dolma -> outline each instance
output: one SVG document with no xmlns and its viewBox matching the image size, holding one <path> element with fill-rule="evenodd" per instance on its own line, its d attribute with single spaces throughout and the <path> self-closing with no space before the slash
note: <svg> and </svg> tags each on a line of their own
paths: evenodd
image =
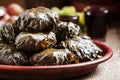
<svg viewBox="0 0 120 80">
<path fill-rule="evenodd" d="M 16 37 L 15 41 L 16 49 L 18 49 L 22 51 L 29 52 L 38 52 L 43 50 L 47 48 L 49 48 L 55 45 L 56 44 L 56 40 L 55 33 L 51 32 L 45 34 L 43 33 L 32 33 L 22 32 Z"/>
<path fill-rule="evenodd" d="M 0 43 L 0 64 L 13 65 L 29 65 L 28 57 L 29 56 L 24 53 L 25 52 L 17 51 L 15 48 L 15 46 L 2 43 Z"/>
<path fill-rule="evenodd" d="M 31 33 L 36 32 L 45 32 L 54 31 L 56 30 L 57 22 L 59 21 L 59 17 L 57 13 L 50 10 L 50 9 L 43 7 L 39 7 L 35 8 L 29 9 L 19 15 L 21 16 L 18 17 L 18 21 L 17 19 L 13 24 L 13 28 L 14 27 L 16 33 L 18 33 L 22 31 L 25 32 L 33 32 Z"/>
<path fill-rule="evenodd" d="M 0 41 L 3 41 L 7 43 L 14 43 L 15 37 L 15 33 L 13 28 L 11 24 L 9 23 L 7 23 L 1 26 L 0 27 Z"/>
<path fill-rule="evenodd" d="M 78 36 L 76 37 L 71 39 L 65 40 L 67 41 L 63 41 L 59 44 L 60 45 L 56 47 L 61 48 L 68 48 L 75 56 L 76 54 L 76 58 L 78 58 L 80 62 L 88 61 L 96 59 L 102 57 L 103 53 L 103 50 L 102 50 L 94 43 L 93 42 L 88 36 Z"/>
<path fill-rule="evenodd" d="M 82 36 L 82 33 L 80 29 L 80 25 L 79 27 L 78 25 L 71 22 L 62 22 L 62 21 L 58 23 L 56 34 L 56 39 L 57 37 L 58 42 L 63 41 L 67 39 L 72 38 L 81 34 Z"/>
<path fill-rule="evenodd" d="M 81 32 L 80 26 L 71 22 L 63 22 L 59 20 L 59 17 L 57 13 L 53 12 L 49 9 L 44 7 L 36 7 L 38 8 L 34 8 L 27 10 L 19 15 L 18 19 L 15 21 L 11 23 L 7 23 L 0 27 L 0 64 L 15 65 L 57 65 L 70 64 L 88 61 L 97 59 L 98 58 L 102 57 L 103 53 L 104 54 L 102 49 L 101 49 L 88 37 L 83 35 L 82 30 Z"/>
<path fill-rule="evenodd" d="M 49 48 L 51 49 L 47 49 L 39 53 L 34 54 L 30 59 L 31 66 L 32 65 L 37 65 L 35 66 L 40 65 L 58 65 L 67 64 L 78 63 L 78 60 L 74 58 L 74 55 L 67 49 L 59 49 Z"/>
</svg>

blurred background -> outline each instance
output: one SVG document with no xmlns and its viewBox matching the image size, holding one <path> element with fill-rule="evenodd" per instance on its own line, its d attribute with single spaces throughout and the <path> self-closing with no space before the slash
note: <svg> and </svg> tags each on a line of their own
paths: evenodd
<svg viewBox="0 0 120 80">
<path fill-rule="evenodd" d="M 8 12 L 7 19 L 5 15 L 5 20 L 4 19 L 2 16 L 1 21 L 5 22 L 3 21 L 7 20 L 8 19 L 8 15 L 11 17 L 11 16 L 13 17 L 9 19 L 8 22 L 12 21 L 16 19 L 18 15 L 11 15 L 13 11 L 11 9 L 7 9 L 9 8 L 11 4 L 15 3 L 22 7 L 24 9 L 18 12 L 20 12 L 25 11 L 23 10 L 29 9 L 34 7 L 43 6 L 47 7 L 53 10 L 54 11 L 58 12 L 59 15 L 62 16 L 79 16 L 78 23 L 81 27 L 83 31 L 85 31 L 89 32 L 88 29 L 89 29 L 96 34 L 100 30 L 102 31 L 99 33 L 106 32 L 106 26 L 107 24 L 107 28 L 112 27 L 120 27 L 120 0 L 98 0 L 100 1 L 92 0 L 1 0 L 0 2 L 0 6 L 4 7 L 7 11 L 7 14 Z M 91 34 L 87 33 L 91 36 L 96 38 L 94 34 Z M 104 26 L 100 28 L 97 28 L 100 27 L 100 26 Z M 102 36 L 98 34 L 97 36 Z M 93 21 L 93 17 L 95 18 Z M 99 29 L 98 31 L 95 29 Z M 70 20 L 71 17 L 68 19 Z M 95 28 L 97 26 L 99 27 Z M 105 33 L 102 34 L 105 35 Z M 87 30 L 86 28 L 87 25 Z M 92 28 L 90 27 L 93 26 Z M 107 14 L 107 18 L 106 16 Z M 97 25 L 101 25 L 99 26 Z M 19 8 L 18 9 L 19 11 Z M 93 22 L 90 22 L 91 21 Z"/>
<path fill-rule="evenodd" d="M 0 2 L 0 6 L 3 6 L 8 7 L 8 5 L 10 5 L 12 3 L 16 3 L 20 5 L 24 8 L 26 9 L 34 7 L 41 6 L 39 5 L 45 6 L 49 8 L 53 7 L 54 6 L 58 6 L 56 7 L 62 8 L 63 6 L 70 5 L 74 5 L 78 11 L 83 11 L 84 8 L 89 5 L 92 6 L 97 6 L 95 7 L 102 6 L 107 7 L 109 9 L 111 16 L 110 15 L 111 20 L 120 20 L 120 15 L 119 17 L 120 11 L 120 0 L 98 0 L 100 1 L 92 0 L 1 0 Z"/>
</svg>

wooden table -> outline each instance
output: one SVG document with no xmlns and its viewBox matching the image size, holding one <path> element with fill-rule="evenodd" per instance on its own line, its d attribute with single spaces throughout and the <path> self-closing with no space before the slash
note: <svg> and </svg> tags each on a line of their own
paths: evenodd
<svg viewBox="0 0 120 80">
<path fill-rule="evenodd" d="M 99 65 L 95 71 L 78 79 L 78 78 L 72 80 L 120 80 L 120 33 L 119 36 L 117 32 L 118 28 L 110 28 L 107 33 L 106 41 L 104 43 L 108 45 L 110 48 L 111 46 L 112 52 L 113 50 L 113 54 L 112 58 L 105 62 Z"/>
</svg>

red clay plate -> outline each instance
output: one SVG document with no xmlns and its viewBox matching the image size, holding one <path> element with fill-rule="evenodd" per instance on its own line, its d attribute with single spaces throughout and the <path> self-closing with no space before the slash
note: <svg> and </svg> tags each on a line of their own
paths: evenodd
<svg viewBox="0 0 120 80">
<path fill-rule="evenodd" d="M 40 80 L 47 79 L 51 80 L 56 79 L 61 79 L 61 80 L 73 77 L 75 77 L 90 73 L 91 72 L 96 69 L 97 66 L 101 63 L 109 59 L 112 55 L 112 50 L 106 45 L 100 42 L 94 41 L 96 45 L 97 44 L 100 47 L 105 51 L 105 55 L 102 57 L 98 59 L 91 61 L 75 64 L 62 65 L 48 66 L 18 66 L 4 65 L 0 65 L 0 78 L 4 79 L 15 80 Z"/>
</svg>

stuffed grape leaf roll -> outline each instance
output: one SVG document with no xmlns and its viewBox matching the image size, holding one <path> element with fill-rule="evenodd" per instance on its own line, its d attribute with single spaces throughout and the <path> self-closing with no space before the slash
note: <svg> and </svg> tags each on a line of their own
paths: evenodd
<svg viewBox="0 0 120 80">
<path fill-rule="evenodd" d="M 18 33 L 22 31 L 25 32 L 33 32 L 31 33 L 36 32 L 45 32 L 54 31 L 56 28 L 58 20 L 59 22 L 59 17 L 57 13 L 50 10 L 50 9 L 43 7 L 39 7 L 35 8 L 29 9 L 19 15 L 21 16 L 18 17 L 18 21 L 17 19 L 13 24 L 13 28 L 14 26 L 15 32 L 16 32 Z"/>
<path fill-rule="evenodd" d="M 76 59 L 77 57 L 80 61 L 81 62 L 88 61 L 96 59 L 100 57 L 102 57 L 103 53 L 103 50 L 101 49 L 94 43 L 92 42 L 94 41 L 90 40 L 92 39 L 86 36 L 79 36 L 75 37 L 71 39 L 67 39 L 66 41 L 62 41 L 60 45 L 56 47 L 63 48 L 68 48 L 75 56 L 76 54 Z"/>
<path fill-rule="evenodd" d="M 9 23 L 7 23 L 1 26 L 0 27 L 0 41 L 3 41 L 7 43 L 14 43 L 15 37 L 15 33 L 13 28 L 11 24 Z"/>
<path fill-rule="evenodd" d="M 58 42 L 63 41 L 67 39 L 72 38 L 81 34 L 82 36 L 82 33 L 80 29 L 80 25 L 79 27 L 78 25 L 71 22 L 61 22 L 63 21 L 59 22 L 57 27 L 56 36 Z"/>
<path fill-rule="evenodd" d="M 39 53 L 34 54 L 30 59 L 31 66 L 32 65 L 37 65 L 35 66 L 40 65 L 60 65 L 65 64 L 78 63 L 78 60 L 74 58 L 74 55 L 67 49 L 59 49 L 49 48 L 51 49 L 47 49 Z"/>
<path fill-rule="evenodd" d="M 29 59 L 28 54 L 27 56 L 24 52 L 18 51 L 15 49 L 15 46 L 7 44 L 1 43 L 0 44 L 0 64 L 13 65 L 29 65 L 29 61 L 28 57 Z"/>
<path fill-rule="evenodd" d="M 45 34 L 43 33 L 32 33 L 22 32 L 16 37 L 15 41 L 16 49 L 18 49 L 22 51 L 23 51 L 27 52 L 25 51 L 30 52 L 38 52 L 43 50 L 47 48 L 49 48 L 55 45 L 56 43 L 56 38 L 55 33 L 51 32 Z"/>
</svg>

